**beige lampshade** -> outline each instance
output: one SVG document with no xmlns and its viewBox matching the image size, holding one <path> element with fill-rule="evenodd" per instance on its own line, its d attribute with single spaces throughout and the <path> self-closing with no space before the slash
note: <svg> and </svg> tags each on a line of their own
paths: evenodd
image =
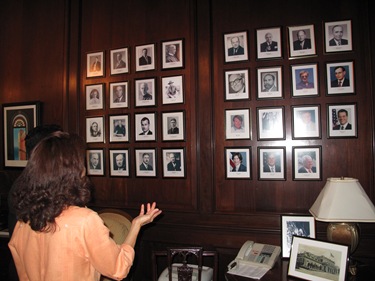
<svg viewBox="0 0 375 281">
<path fill-rule="evenodd" d="M 333 222 L 375 222 L 375 208 L 373 204 L 357 179 L 353 178 L 328 178 L 326 184 L 309 211 L 318 221 Z"/>
</svg>

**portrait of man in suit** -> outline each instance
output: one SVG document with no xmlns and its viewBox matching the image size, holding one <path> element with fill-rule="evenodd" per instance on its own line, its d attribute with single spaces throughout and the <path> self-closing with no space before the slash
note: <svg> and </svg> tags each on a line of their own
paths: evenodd
<svg viewBox="0 0 375 281">
<path fill-rule="evenodd" d="M 232 47 L 231 46 L 228 50 L 228 56 L 231 56 L 244 55 L 244 49 L 240 44 L 240 38 L 239 36 L 235 36 L 230 39 L 230 40 Z"/>
<path fill-rule="evenodd" d="M 101 168 L 100 157 L 99 153 L 93 152 L 95 153 L 90 153 L 89 168 L 89 169 L 96 170 L 100 170 Z"/>
<path fill-rule="evenodd" d="M 340 109 L 337 114 L 338 116 L 338 118 L 339 124 L 336 124 L 333 128 L 333 130 L 352 130 L 352 125 L 349 123 L 348 118 L 348 111 L 344 109 Z"/>
<path fill-rule="evenodd" d="M 334 25 L 332 28 L 332 34 L 333 38 L 329 40 L 329 46 L 333 46 L 348 45 L 348 40 L 343 38 L 344 33 L 344 29 L 342 25 Z"/>
<path fill-rule="evenodd" d="M 264 152 L 263 157 L 266 160 L 263 166 L 263 172 L 268 173 L 282 172 L 281 171 L 281 166 L 277 163 L 277 159 L 280 159 L 280 155 L 276 155 L 275 153 L 271 152 Z"/>
<path fill-rule="evenodd" d="M 306 37 L 308 36 L 307 35 L 305 30 L 298 30 L 296 34 L 297 38 L 298 39 L 293 42 L 293 48 L 295 51 L 298 50 L 310 49 L 312 48 L 311 43 L 311 39 Z"/>
<path fill-rule="evenodd" d="M 336 78 L 336 79 L 331 81 L 331 87 L 349 87 L 350 85 L 350 81 L 347 77 L 346 74 L 347 76 L 346 70 L 344 66 L 335 66 L 337 67 L 333 68 L 334 74 Z"/>
<path fill-rule="evenodd" d="M 144 65 L 148 65 L 152 63 L 152 59 L 151 56 L 148 55 L 148 51 L 147 48 L 143 48 L 145 49 L 142 49 L 142 54 L 140 58 L 139 56 L 139 64 L 140 66 Z"/>
<path fill-rule="evenodd" d="M 273 37 L 272 33 L 268 32 L 265 35 L 265 42 L 261 43 L 260 50 L 262 52 L 274 52 L 278 50 L 278 43 L 275 41 L 273 41 Z"/>
<path fill-rule="evenodd" d="M 118 85 L 114 87 L 114 94 L 113 98 L 114 98 L 113 102 L 115 103 L 119 103 L 126 102 L 125 97 L 125 86 L 123 85 Z"/>
<path fill-rule="evenodd" d="M 171 152 L 173 153 L 169 153 L 169 158 L 170 162 L 168 162 L 167 167 L 167 171 L 181 171 L 181 163 L 179 159 L 180 159 L 180 155 L 179 153 Z"/>
<path fill-rule="evenodd" d="M 115 54 L 115 59 L 116 57 L 114 67 L 115 69 L 124 68 L 126 67 L 126 64 L 124 60 L 123 59 L 123 54 L 120 52 L 119 52 Z"/>
<path fill-rule="evenodd" d="M 145 117 L 144 116 L 141 120 L 141 126 L 142 132 L 138 135 L 151 135 L 153 134 L 151 130 L 150 129 L 150 122 L 149 118 Z"/>
<path fill-rule="evenodd" d="M 306 154 L 301 157 L 301 161 L 303 166 L 300 169 L 299 167 L 298 173 L 317 173 L 316 168 L 314 165 L 314 161 L 312 157 L 310 155 Z"/>
<path fill-rule="evenodd" d="M 150 153 L 143 153 L 142 156 L 142 162 L 139 167 L 140 170 L 143 171 L 152 171 L 153 169 L 153 167 L 150 162 L 150 155 L 151 157 Z"/>
<path fill-rule="evenodd" d="M 263 78 L 263 83 L 262 92 L 269 92 L 278 91 L 278 87 L 276 83 L 276 73 L 264 73 Z"/>
<path fill-rule="evenodd" d="M 114 154 L 114 170 L 123 171 L 121 170 L 126 170 L 125 155 L 124 153 L 117 153 L 119 154 Z"/>
</svg>

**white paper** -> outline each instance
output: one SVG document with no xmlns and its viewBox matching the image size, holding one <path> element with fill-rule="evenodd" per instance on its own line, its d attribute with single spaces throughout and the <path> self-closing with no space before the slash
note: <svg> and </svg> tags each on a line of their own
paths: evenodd
<svg viewBox="0 0 375 281">
<path fill-rule="evenodd" d="M 255 279 L 259 279 L 263 277 L 270 269 L 265 267 L 261 267 L 254 265 L 255 266 L 248 264 L 237 264 L 236 266 L 228 271 L 228 273 L 232 274 L 246 277 Z"/>
</svg>

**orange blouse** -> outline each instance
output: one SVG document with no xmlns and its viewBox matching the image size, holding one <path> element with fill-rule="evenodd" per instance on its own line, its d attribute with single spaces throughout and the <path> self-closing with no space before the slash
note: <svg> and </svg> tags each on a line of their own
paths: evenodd
<svg viewBox="0 0 375 281">
<path fill-rule="evenodd" d="M 99 280 L 101 274 L 114 279 L 120 280 L 126 277 L 132 265 L 134 258 L 134 249 L 130 246 L 125 244 L 117 245 L 109 236 L 109 231 L 97 213 L 90 209 L 72 206 L 62 212 L 60 216 L 56 218 L 57 227 L 55 232 L 39 232 L 33 231 L 29 225 L 18 220 L 13 234 L 9 243 L 9 247 L 15 262 L 20 281 L 48 281 L 52 280 L 57 281 L 90 281 Z"/>
</svg>

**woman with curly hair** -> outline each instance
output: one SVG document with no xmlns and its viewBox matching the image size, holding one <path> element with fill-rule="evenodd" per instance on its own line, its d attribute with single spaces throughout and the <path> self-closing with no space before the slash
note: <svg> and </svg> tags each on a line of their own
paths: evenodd
<svg viewBox="0 0 375 281">
<path fill-rule="evenodd" d="M 52 134 L 44 139 L 35 147 L 26 167 L 16 182 L 13 194 L 13 202 L 18 220 L 9 244 L 20 280 L 40 281 L 59 280 L 77 280 L 81 281 L 90 280 L 99 280 L 100 273 L 114 279 L 120 280 L 126 277 L 132 265 L 134 258 L 134 247 L 140 228 L 144 225 L 153 221 L 161 212 L 154 203 L 147 203 L 147 210 L 142 203 L 139 215 L 133 219 L 131 228 L 123 244 L 118 246 L 109 236 L 109 231 L 97 213 L 85 206 L 91 198 L 91 185 L 86 173 L 84 158 L 84 142 L 76 135 L 72 135 L 59 131 Z"/>
</svg>

